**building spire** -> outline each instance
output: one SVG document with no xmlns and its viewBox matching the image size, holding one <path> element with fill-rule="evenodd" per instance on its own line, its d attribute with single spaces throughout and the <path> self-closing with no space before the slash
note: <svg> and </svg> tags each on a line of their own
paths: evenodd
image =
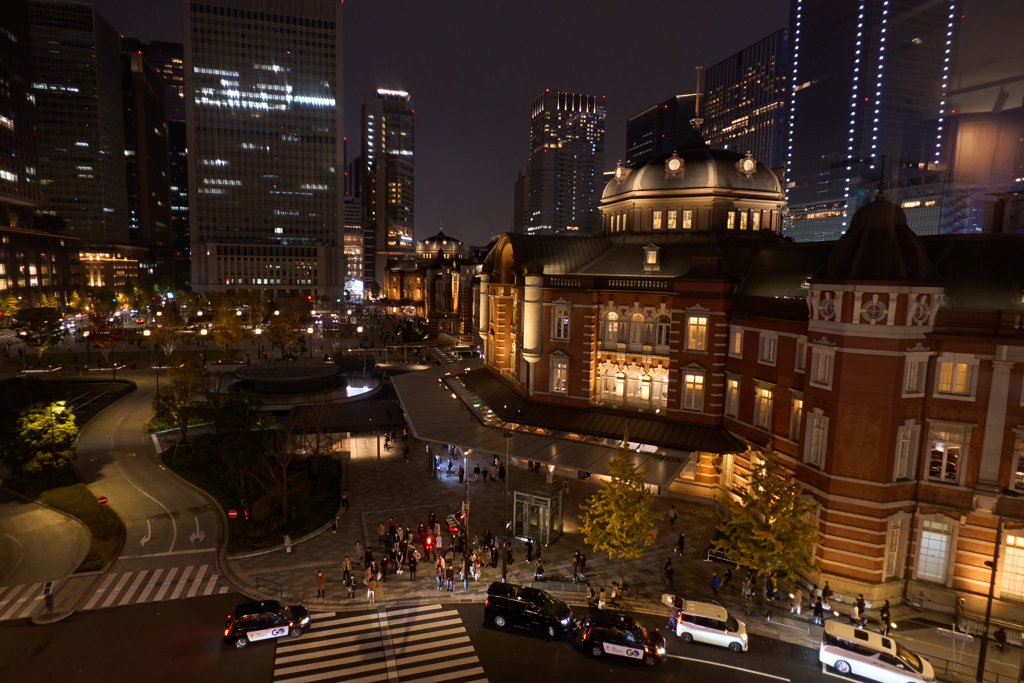
<svg viewBox="0 0 1024 683">
<path fill-rule="evenodd" d="M 700 116 L 701 72 L 702 67 L 697 65 L 696 69 L 697 83 L 695 107 L 695 117 L 691 120 L 691 124 L 695 132 L 700 133 L 703 120 Z"/>
</svg>

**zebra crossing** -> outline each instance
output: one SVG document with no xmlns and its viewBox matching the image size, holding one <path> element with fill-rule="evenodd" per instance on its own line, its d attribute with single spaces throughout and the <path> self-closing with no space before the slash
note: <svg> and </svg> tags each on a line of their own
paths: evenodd
<svg viewBox="0 0 1024 683">
<path fill-rule="evenodd" d="M 23 584 L 11 587 L 0 586 L 0 621 L 17 619 L 29 617 L 40 604 L 43 599 L 42 591 L 44 584 L 41 582 L 32 584 Z M 54 590 L 58 582 L 54 580 Z"/>
<path fill-rule="evenodd" d="M 399 680 L 403 683 L 421 682 L 486 683 L 487 679 L 457 611 L 449 610 L 438 604 L 410 608 L 386 610 L 351 616 L 340 616 L 335 613 L 313 614 L 311 631 L 296 640 L 277 640 L 274 675 L 274 683 L 372 683 L 379 681 Z"/>
<path fill-rule="evenodd" d="M 226 593 L 229 589 L 228 585 L 222 582 L 218 588 L 220 577 L 215 573 L 208 573 L 211 565 L 205 564 L 197 567 L 194 565 L 164 569 L 133 571 L 109 574 L 104 577 L 99 586 L 79 609 L 88 610 L 168 600 L 173 600 Z"/>
</svg>

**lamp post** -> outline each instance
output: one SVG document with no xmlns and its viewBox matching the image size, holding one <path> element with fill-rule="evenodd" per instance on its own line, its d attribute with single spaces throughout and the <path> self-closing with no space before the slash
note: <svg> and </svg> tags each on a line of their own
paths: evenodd
<svg viewBox="0 0 1024 683">
<path fill-rule="evenodd" d="M 258 347 L 257 346 L 258 358 L 262 358 L 261 345 L 261 339 L 262 329 L 256 328 L 253 333 L 256 335 Z"/>
<path fill-rule="evenodd" d="M 208 333 L 207 329 L 204 328 L 200 330 L 200 334 L 202 339 L 203 347 L 202 355 L 204 364 L 207 362 L 206 349 L 206 338 Z"/>
<path fill-rule="evenodd" d="M 307 334 L 309 335 L 308 340 L 309 353 L 309 357 L 312 358 L 313 335 L 314 329 L 313 327 L 307 327 Z"/>
<path fill-rule="evenodd" d="M 89 340 L 90 332 L 91 331 L 87 330 L 82 333 L 85 339 L 87 351 L 87 368 L 90 361 L 90 349 Z"/>
<path fill-rule="evenodd" d="M 51 406 L 51 461 L 55 461 L 55 425 L 57 417 L 56 416 L 63 411 L 63 406 Z"/>
<path fill-rule="evenodd" d="M 505 430 L 502 434 L 506 441 L 505 476 L 505 481 L 503 511 L 503 532 L 502 537 L 505 538 L 508 531 L 509 524 L 508 515 L 508 495 L 510 479 L 509 458 L 509 451 L 510 441 L 513 435 L 512 432 Z M 502 582 L 505 583 L 507 579 L 507 548 L 501 548 L 502 566 Z"/>
<path fill-rule="evenodd" d="M 152 332 L 148 329 L 143 331 L 144 338 L 145 336 L 146 338 L 147 362 L 149 362 L 150 358 L 150 343 L 149 338 Z"/>
<path fill-rule="evenodd" d="M 1002 533 L 1004 500 L 1006 496 L 1018 497 L 1016 491 L 1004 488 L 999 491 L 997 503 L 999 510 L 998 515 L 995 544 L 992 560 L 984 563 L 991 567 L 991 575 L 983 631 L 981 638 L 976 681 L 983 681 L 989 638 L 988 634 L 990 623 L 998 563 L 999 551 Z M 1024 660 L 1022 660 L 1022 669 L 1024 669 Z"/>
</svg>

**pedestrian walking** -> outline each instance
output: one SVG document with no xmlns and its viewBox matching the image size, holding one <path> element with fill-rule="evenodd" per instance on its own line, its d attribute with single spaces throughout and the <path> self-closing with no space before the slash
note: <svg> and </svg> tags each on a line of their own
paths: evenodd
<svg viewBox="0 0 1024 683">
<path fill-rule="evenodd" d="M 488 478 L 488 468 L 484 467 L 482 471 L 483 482 L 486 483 Z"/>
<path fill-rule="evenodd" d="M 586 578 L 586 559 L 585 555 L 581 552 L 579 556 L 580 570 L 580 574 L 582 578 Z"/>
<path fill-rule="evenodd" d="M 464 555 L 461 561 L 460 568 L 460 572 L 461 576 L 464 586 L 464 590 L 468 590 L 468 574 L 467 557 Z"/>
<path fill-rule="evenodd" d="M 588 605 L 588 607 L 593 608 L 596 599 L 594 590 L 588 581 L 586 584 L 587 587 L 586 592 L 586 598 Z"/>
<path fill-rule="evenodd" d="M 383 547 L 385 539 L 385 527 L 382 521 L 378 526 L 378 539 L 379 545 Z"/>
<path fill-rule="evenodd" d="M 341 567 L 343 572 L 343 581 L 346 585 L 352 572 L 352 565 L 350 560 L 348 556 L 344 556 Z"/>
<path fill-rule="evenodd" d="M 317 596 L 320 600 L 325 598 L 325 591 L 326 579 L 322 571 L 318 571 L 316 578 L 317 592 Z"/>
<path fill-rule="evenodd" d="M 416 572 L 418 563 L 414 552 L 414 554 L 410 556 L 408 563 L 410 575 L 410 581 L 416 581 Z"/>
<path fill-rule="evenodd" d="M 479 480 L 481 471 L 480 468 L 479 464 L 474 465 L 473 474 L 473 482 L 475 482 Z"/>
<path fill-rule="evenodd" d="M 364 571 L 364 585 L 368 586 L 370 581 L 374 578 L 372 570 L 369 564 L 367 564 Z"/>
<path fill-rule="evenodd" d="M 347 593 L 347 599 L 354 599 L 354 595 L 356 587 L 356 579 L 354 575 L 350 575 L 346 583 Z"/>
<path fill-rule="evenodd" d="M 371 579 L 368 585 L 368 590 L 367 595 L 368 599 L 371 604 L 375 603 L 375 594 L 377 586 L 377 580 Z"/>
<path fill-rule="evenodd" d="M 446 585 L 447 592 L 453 592 L 454 575 L 455 571 L 454 565 L 448 564 L 445 571 Z"/>
<path fill-rule="evenodd" d="M 682 556 L 684 552 L 685 542 L 685 533 L 680 532 L 677 542 L 677 546 L 676 553 L 681 556 Z"/>
<path fill-rule="evenodd" d="M 533 545 L 531 540 L 527 540 L 525 547 L 525 559 L 526 563 L 530 563 L 532 560 Z"/>
<path fill-rule="evenodd" d="M 292 552 L 291 545 L 292 545 L 290 537 L 288 534 L 284 534 L 284 545 L 286 554 L 290 554 Z"/>
<path fill-rule="evenodd" d="M 599 592 L 598 603 L 598 609 L 602 610 L 606 609 L 607 605 L 607 594 L 605 589 L 602 585 Z"/>
<path fill-rule="evenodd" d="M 354 547 L 355 551 L 354 555 L 356 559 L 356 567 L 361 566 L 362 560 L 364 555 L 363 550 L 361 543 L 357 541 Z"/>
<path fill-rule="evenodd" d="M 993 635 L 996 642 L 995 646 L 1001 654 L 1004 652 L 1007 640 L 1007 635 L 1003 626 L 999 626 Z"/>
<path fill-rule="evenodd" d="M 824 609 L 821 598 L 820 596 L 815 598 L 815 602 L 813 608 L 813 618 L 815 623 L 821 625 L 824 621 Z"/>
<path fill-rule="evenodd" d="M 883 606 L 879 609 L 879 614 L 883 636 L 887 636 L 891 625 L 891 616 L 889 600 L 885 600 Z"/>
<path fill-rule="evenodd" d="M 444 582 L 444 575 L 443 560 L 439 559 L 436 564 L 436 568 L 437 590 L 442 590 Z"/>
<path fill-rule="evenodd" d="M 343 509 L 347 509 L 348 507 L 348 498 L 347 489 L 342 491 L 342 505 Z"/>
<path fill-rule="evenodd" d="M 670 528 L 673 528 L 677 518 L 678 518 L 678 514 L 673 504 L 668 513 L 668 517 L 670 524 Z"/>
<path fill-rule="evenodd" d="M 821 591 L 822 600 L 826 610 L 830 609 L 831 597 L 833 596 L 833 592 L 829 585 L 829 581 L 825 581 L 825 583 Z"/>
<path fill-rule="evenodd" d="M 711 582 L 711 586 L 714 596 L 717 597 L 719 585 L 720 585 L 720 578 L 716 571 L 713 575 Z"/>
<path fill-rule="evenodd" d="M 386 582 L 387 571 L 387 567 L 389 559 L 387 554 L 384 554 L 381 559 L 380 569 L 381 579 L 384 582 Z"/>
<path fill-rule="evenodd" d="M 672 586 L 673 579 L 674 575 L 674 571 L 671 564 L 671 560 L 668 560 L 665 567 L 663 571 L 663 575 L 664 585 L 667 588 Z"/>
<path fill-rule="evenodd" d="M 497 468 L 499 480 L 504 485 L 506 474 L 505 469 L 503 465 L 499 465 Z"/>
<path fill-rule="evenodd" d="M 725 591 L 726 587 L 730 586 L 732 579 L 732 573 L 731 568 L 727 568 L 723 576 L 723 580 L 720 589 L 723 593 Z"/>
<path fill-rule="evenodd" d="M 612 586 L 612 590 L 610 599 L 613 606 L 616 607 L 620 606 L 621 600 L 621 594 L 618 582 L 613 581 Z"/>
<path fill-rule="evenodd" d="M 790 607 L 791 613 L 795 613 L 797 615 L 801 615 L 803 594 L 801 589 L 797 588 L 793 592 Z"/>
<path fill-rule="evenodd" d="M 337 533 L 338 523 L 338 516 L 336 516 L 336 517 L 332 519 L 332 534 L 336 534 Z"/>
<path fill-rule="evenodd" d="M 741 588 L 741 595 L 744 599 L 748 600 L 752 597 L 753 589 L 751 576 L 748 573 Z"/>
</svg>

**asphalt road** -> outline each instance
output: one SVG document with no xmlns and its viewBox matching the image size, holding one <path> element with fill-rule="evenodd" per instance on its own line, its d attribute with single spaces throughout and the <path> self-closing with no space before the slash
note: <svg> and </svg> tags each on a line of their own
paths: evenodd
<svg viewBox="0 0 1024 683">
<path fill-rule="evenodd" d="M 706 645 L 685 645 L 673 635 L 668 636 L 669 661 L 653 668 L 624 658 L 592 658 L 563 642 L 519 629 L 500 629 L 483 623 L 483 605 L 432 605 L 318 615 L 311 631 L 300 638 L 258 642 L 240 650 L 223 646 L 221 632 L 225 616 L 245 597 L 231 593 L 188 600 L 142 604 L 80 613 L 54 625 L 33 626 L 24 621 L 0 625 L 0 680 L 111 682 L 142 680 L 153 683 L 245 681 L 249 683 L 388 680 L 391 675 L 406 683 L 419 679 L 464 682 L 486 679 L 492 683 L 522 683 L 526 681 L 575 681 L 621 683 L 625 680 L 666 681 L 697 680 L 730 683 L 812 682 L 830 680 L 818 668 L 816 651 L 753 635 L 748 653 L 735 653 Z M 663 626 L 663 616 L 632 615 L 649 628 Z"/>
<path fill-rule="evenodd" d="M 80 433 L 76 467 L 91 491 L 98 496 L 107 496 L 110 505 L 124 520 L 127 533 L 121 558 L 159 554 L 163 555 L 216 547 L 222 537 L 219 516 L 203 497 L 164 470 L 155 451 L 152 437 L 146 433 L 146 425 L 152 413 L 152 401 L 155 394 L 155 377 L 147 372 L 131 376 L 126 369 L 119 376 L 136 381 L 139 389 L 126 395 L 93 418 Z"/>
</svg>

